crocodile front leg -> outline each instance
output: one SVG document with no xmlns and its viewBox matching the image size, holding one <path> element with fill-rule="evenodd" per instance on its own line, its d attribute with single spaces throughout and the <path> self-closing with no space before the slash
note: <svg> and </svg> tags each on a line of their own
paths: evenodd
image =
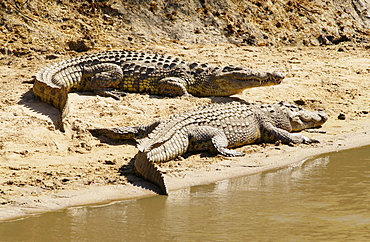
<svg viewBox="0 0 370 242">
<path fill-rule="evenodd" d="M 186 87 L 187 85 L 185 80 L 181 78 L 175 77 L 168 77 L 161 79 L 158 83 L 158 93 L 167 96 L 172 96 L 170 97 L 177 96 L 184 96 L 182 95 L 188 96 L 190 95 L 187 90 Z"/>
<path fill-rule="evenodd" d="M 306 144 L 315 143 L 319 143 L 319 141 L 318 140 L 309 138 L 301 134 L 297 133 L 289 133 L 288 131 L 278 128 L 274 126 L 270 123 L 267 123 L 263 125 L 264 132 L 262 132 L 263 137 L 262 138 L 263 141 L 267 142 L 271 142 L 280 141 L 283 143 L 287 144 L 291 143 L 298 144 L 302 143 Z"/>
<path fill-rule="evenodd" d="M 244 153 L 233 150 L 227 148 L 228 144 L 228 140 L 223 130 L 208 126 L 199 126 L 191 129 L 189 133 L 189 138 L 190 148 L 188 149 L 195 150 L 205 150 L 216 151 L 221 154 L 225 156 L 244 156 Z"/>
</svg>

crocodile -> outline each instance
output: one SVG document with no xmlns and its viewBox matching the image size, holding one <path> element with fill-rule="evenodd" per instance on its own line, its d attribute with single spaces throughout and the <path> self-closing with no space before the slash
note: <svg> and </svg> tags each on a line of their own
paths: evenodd
<svg viewBox="0 0 370 242">
<path fill-rule="evenodd" d="M 136 92 L 170 96 L 192 95 L 197 96 L 228 96 L 236 94 L 248 88 L 280 84 L 285 75 L 279 72 L 265 72 L 243 67 L 230 65 L 221 67 L 198 63 L 191 63 L 173 57 L 134 51 L 108 51 L 86 55 L 57 62 L 43 68 L 36 74 L 33 89 L 34 95 L 41 100 L 59 109 L 61 113 L 56 123 L 57 128 L 63 131 L 63 120 L 69 113 L 68 98 L 68 93 L 78 91 L 92 91 L 98 95 L 111 97 L 117 100 L 127 92 Z"/>
<path fill-rule="evenodd" d="M 163 176 L 154 164 L 167 161 L 182 155 L 188 151 L 210 150 L 225 156 L 244 156 L 242 152 L 230 149 L 248 144 L 266 142 L 279 142 L 287 144 L 307 144 L 319 142 L 318 140 L 309 138 L 299 133 L 291 133 L 305 129 L 319 127 L 328 120 L 328 116 L 322 111 L 310 111 L 290 103 L 284 102 L 273 104 L 255 104 L 235 102 L 221 104 L 211 104 L 199 107 L 182 113 L 176 114 L 165 120 L 160 120 L 148 125 L 96 129 L 92 130 L 111 139 L 138 139 L 138 153 L 135 158 L 134 167 L 138 175 L 158 186 L 161 190 L 160 194 L 167 194 Z"/>
</svg>

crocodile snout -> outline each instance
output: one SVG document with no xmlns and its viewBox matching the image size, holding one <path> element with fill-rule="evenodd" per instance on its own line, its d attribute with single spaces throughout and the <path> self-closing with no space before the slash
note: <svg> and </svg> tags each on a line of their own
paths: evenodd
<svg viewBox="0 0 370 242">
<path fill-rule="evenodd" d="M 276 71 L 275 71 L 271 73 L 269 73 L 269 74 L 279 81 L 280 84 L 285 77 L 285 75 L 283 73 Z"/>
</svg>

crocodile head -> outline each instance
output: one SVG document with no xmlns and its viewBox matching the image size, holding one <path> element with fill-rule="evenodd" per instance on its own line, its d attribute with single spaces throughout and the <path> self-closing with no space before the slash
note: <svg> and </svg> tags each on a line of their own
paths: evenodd
<svg viewBox="0 0 370 242">
<path fill-rule="evenodd" d="M 278 104 L 278 105 L 287 116 L 289 118 L 290 124 L 292 128 L 292 131 L 299 131 L 304 129 L 311 128 L 319 127 L 323 124 L 328 120 L 328 115 L 322 111 L 310 111 L 289 103 L 283 101 Z"/>
<path fill-rule="evenodd" d="M 213 72 L 209 77 L 209 83 L 211 83 L 219 92 L 218 96 L 228 96 L 240 93 L 245 89 L 255 87 L 277 85 L 281 83 L 285 76 L 279 72 L 264 72 L 256 70 L 243 67 L 233 66 L 226 66 L 222 68 L 215 68 Z"/>
</svg>

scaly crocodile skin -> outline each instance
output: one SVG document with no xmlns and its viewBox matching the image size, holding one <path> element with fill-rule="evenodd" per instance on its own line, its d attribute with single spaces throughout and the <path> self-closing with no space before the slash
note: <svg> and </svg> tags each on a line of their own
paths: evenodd
<svg viewBox="0 0 370 242">
<path fill-rule="evenodd" d="M 328 117 L 323 111 L 309 111 L 292 104 L 284 102 L 270 105 L 262 105 L 232 102 L 234 103 L 205 105 L 195 109 L 171 116 L 168 120 L 161 120 L 149 125 L 136 126 L 107 129 L 95 129 L 101 134 L 114 139 L 140 139 L 138 147 L 139 151 L 134 163 L 137 173 L 149 181 L 159 186 L 163 194 L 167 194 L 163 177 L 158 175 L 159 171 L 153 169 L 154 163 L 164 162 L 182 155 L 187 151 L 202 150 L 212 150 L 227 156 L 243 156 L 242 152 L 228 149 L 253 143 L 281 141 L 283 143 L 313 143 L 318 141 L 307 137 L 301 134 L 291 132 L 320 126 L 327 121 Z"/>
<path fill-rule="evenodd" d="M 131 51 L 108 51 L 105 52 L 81 56 L 76 58 L 61 61 L 48 66 L 40 70 L 37 74 L 33 89 L 34 95 L 43 101 L 56 107 L 62 112 L 57 124 L 63 131 L 63 119 L 68 115 L 68 93 L 75 91 L 92 91 L 99 95 L 112 97 L 117 99 L 126 92 L 137 92 L 172 96 L 187 95 L 191 94 L 197 96 L 228 96 L 239 93 L 247 88 L 280 84 L 285 75 L 278 72 L 264 72 L 242 67 L 232 66 L 219 67 L 196 63 L 189 63 L 176 58 Z"/>
</svg>

